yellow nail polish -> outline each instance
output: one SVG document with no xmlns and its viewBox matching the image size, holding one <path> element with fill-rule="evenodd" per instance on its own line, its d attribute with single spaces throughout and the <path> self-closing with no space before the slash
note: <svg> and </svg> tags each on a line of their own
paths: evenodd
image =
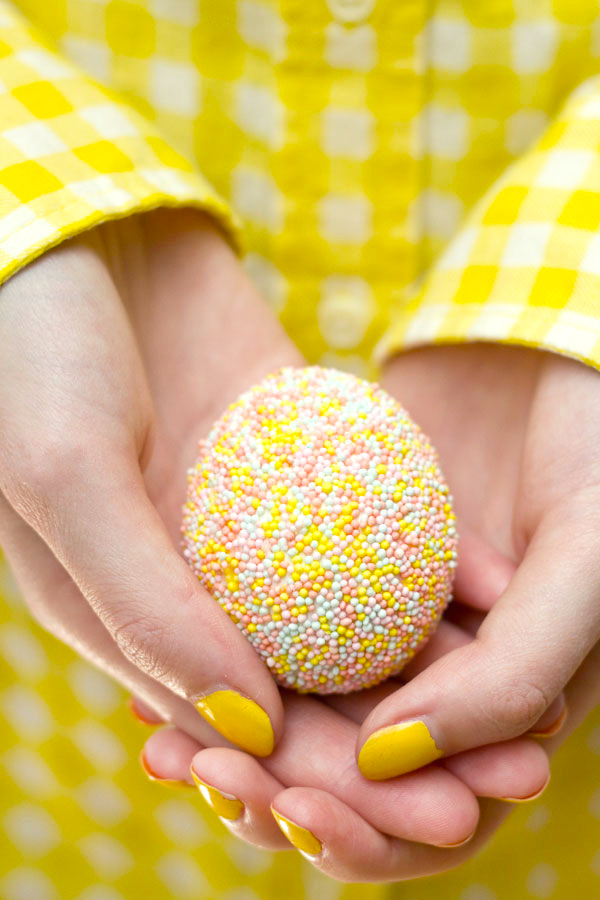
<svg viewBox="0 0 600 900">
<path fill-rule="evenodd" d="M 163 723 L 159 720 L 154 720 L 146 718 L 138 708 L 135 703 L 132 697 L 128 699 L 127 704 L 130 711 L 137 721 L 141 723 L 152 727 L 156 727 Z"/>
<path fill-rule="evenodd" d="M 440 848 L 445 849 L 457 848 L 462 846 L 471 841 L 477 831 L 474 831 L 464 839 L 458 842 L 450 844 L 433 845 Z"/>
<path fill-rule="evenodd" d="M 187 782 L 180 780 L 162 778 L 153 771 L 150 766 L 143 750 L 139 757 L 140 763 L 143 770 L 149 779 L 163 785 L 173 788 L 186 788 L 188 789 L 194 787 Z"/>
<path fill-rule="evenodd" d="M 390 726 L 381 729 L 370 736 L 362 747 L 358 756 L 358 766 L 364 776 L 372 780 L 383 780 L 397 776 L 425 766 L 443 755 L 443 751 L 437 747 L 425 723 L 421 721 L 415 721 Z"/>
<path fill-rule="evenodd" d="M 290 842 L 299 850 L 312 856 L 318 856 L 322 851 L 322 844 L 309 830 L 293 822 L 279 813 L 271 807 L 271 811 L 279 827 Z"/>
<path fill-rule="evenodd" d="M 549 784 L 550 778 L 549 777 L 541 789 L 534 793 L 525 797 L 516 798 L 506 797 L 496 798 L 504 802 L 515 803 L 519 803 L 532 801 L 536 799 L 541 796 L 544 792 Z"/>
<path fill-rule="evenodd" d="M 252 700 L 232 690 L 219 690 L 198 700 L 195 705 L 199 713 L 226 738 L 247 752 L 260 757 L 268 756 L 272 752 L 274 744 L 274 736 L 269 718 L 264 710 Z"/>
<path fill-rule="evenodd" d="M 214 787 L 201 780 L 196 774 L 192 768 L 191 771 L 192 776 L 204 800 L 219 817 L 231 820 L 236 820 L 243 812 L 245 807 L 242 801 L 232 795 L 222 793 Z"/>
<path fill-rule="evenodd" d="M 557 718 L 548 726 L 544 729 L 529 731 L 527 735 L 538 738 L 548 738 L 559 732 L 566 720 L 568 713 L 566 705 Z"/>
</svg>

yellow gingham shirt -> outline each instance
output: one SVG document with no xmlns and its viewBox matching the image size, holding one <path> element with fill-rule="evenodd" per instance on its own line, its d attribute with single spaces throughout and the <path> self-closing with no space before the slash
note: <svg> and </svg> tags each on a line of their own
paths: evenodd
<svg viewBox="0 0 600 900">
<path fill-rule="evenodd" d="M 489 340 L 543 347 L 600 368 L 600 9 L 597 0 L 23 0 L 0 0 L 0 283 L 54 245 L 98 223 L 164 205 L 206 208 L 217 217 L 274 310 L 309 360 L 373 376 L 385 354 L 421 344 Z M 0 692 L 1 821 L 0 898 L 11 900 L 301 900 L 510 900 L 588 898 L 600 894 L 600 715 L 592 716 L 553 762 L 554 781 L 541 800 L 514 813 L 485 853 L 452 873 L 408 884 L 348 887 L 323 878 L 296 854 L 268 854 L 233 839 L 194 794 L 190 799 L 144 781 L 136 759 L 143 735 L 123 709 L 123 691 L 31 623 L 0 560 Z"/>
<path fill-rule="evenodd" d="M 597 367 L 600 361 L 598 299 L 600 292 L 599 196 L 600 162 L 600 24 L 595 0 L 395 0 L 149 0 L 145 3 L 96 0 L 27 1 L 18 4 L 29 19 L 2 0 L 0 57 L 0 281 L 56 243 L 99 222 L 160 205 L 190 204 L 211 209 L 243 247 L 245 264 L 308 358 L 371 375 L 371 355 L 424 343 L 483 339 L 527 344 L 567 354 Z"/>
</svg>

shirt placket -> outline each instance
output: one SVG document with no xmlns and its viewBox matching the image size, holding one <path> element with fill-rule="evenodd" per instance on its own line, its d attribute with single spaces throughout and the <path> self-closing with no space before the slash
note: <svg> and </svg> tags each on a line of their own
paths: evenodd
<svg viewBox="0 0 600 900">
<path fill-rule="evenodd" d="M 418 131 L 424 91 L 420 40 L 426 16 L 427 0 L 281 0 L 280 9 L 288 29 L 286 54 L 277 67 L 277 79 L 286 103 L 286 143 L 280 160 L 273 159 L 274 174 L 286 199 L 285 226 L 273 249 L 300 302 L 294 305 L 295 324 L 302 317 L 301 333 L 315 332 L 315 320 L 331 292 L 338 294 L 334 304 L 340 315 L 339 333 L 348 335 L 347 350 L 367 354 L 387 323 L 389 302 L 416 274 L 418 252 L 417 199 L 421 182 Z M 360 327 L 348 327 L 348 316 L 365 317 L 366 304 L 371 311 Z M 364 305 L 352 294 L 358 291 L 365 295 Z"/>
</svg>

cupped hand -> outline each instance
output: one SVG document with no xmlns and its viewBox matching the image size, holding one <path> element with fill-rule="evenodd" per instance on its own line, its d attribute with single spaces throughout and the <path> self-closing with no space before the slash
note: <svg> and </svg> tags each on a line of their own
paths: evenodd
<svg viewBox="0 0 600 900">
<path fill-rule="evenodd" d="M 223 688 L 236 689 L 266 709 L 278 732 L 278 698 L 271 680 L 247 644 L 214 602 L 205 596 L 175 550 L 184 488 L 181 476 L 194 457 L 197 437 L 239 391 L 279 365 L 300 360 L 254 293 L 219 233 L 194 211 L 159 211 L 138 218 L 107 224 L 47 254 L 3 286 L 2 338 L 7 351 L 2 360 L 4 395 L 1 407 L 4 442 L 2 461 L 2 542 L 35 614 L 44 625 L 99 664 L 212 752 L 228 743 L 197 715 L 193 701 Z M 481 757 L 460 778 L 428 769 L 429 792 L 416 781 L 419 804 L 408 794 L 390 816 L 383 793 L 355 774 L 339 780 L 340 795 L 364 810 L 371 805 L 383 811 L 375 825 L 411 840 L 455 843 L 478 818 L 473 792 L 503 790 L 490 776 L 489 758 Z M 340 761 L 337 751 L 342 733 L 347 756 L 356 739 L 358 715 L 337 712 L 314 700 L 290 700 L 290 734 L 299 735 L 309 770 L 295 771 L 296 736 L 274 763 L 285 785 L 323 789 Z M 540 783 L 541 761 L 526 748 L 525 781 Z M 224 734 L 257 754 L 266 749 L 249 743 L 222 727 Z M 332 738 L 321 746 L 322 725 Z M 416 810 L 413 816 L 401 816 L 403 808 Z M 208 623 L 213 641 L 204 641 Z M 440 817 L 441 803 L 449 813 Z"/>
<path fill-rule="evenodd" d="M 404 404 L 435 445 L 455 502 L 458 532 L 471 536 L 460 550 L 455 594 L 475 607 L 492 587 L 488 560 L 504 558 L 508 577 L 497 602 L 489 609 L 473 641 L 439 659 L 375 707 L 362 724 L 357 742 L 358 766 L 368 779 L 386 779 L 419 768 L 438 758 L 522 735 L 547 713 L 600 638 L 600 461 L 597 450 L 600 434 L 600 373 L 574 360 L 539 350 L 484 344 L 464 346 L 430 347 L 396 357 L 387 369 L 384 384 Z"/>
<path fill-rule="evenodd" d="M 463 744 L 425 768 L 379 784 L 393 793 L 419 785 L 414 797 L 392 805 L 402 816 L 424 797 L 423 785 L 412 779 L 445 769 L 455 775 L 478 796 L 528 799 L 544 787 L 544 765 L 524 732 L 550 736 L 545 746 L 552 752 L 600 700 L 600 651 L 597 634 L 575 618 L 574 629 L 564 631 L 567 609 L 554 636 L 548 630 L 556 610 L 548 605 L 561 573 L 572 593 L 574 568 L 591 577 L 584 592 L 583 616 L 590 612 L 595 562 L 588 541 L 594 542 L 594 464 L 589 449 L 598 418 L 592 410 L 597 374 L 577 363 L 535 351 L 482 345 L 470 347 L 432 348 L 399 357 L 390 368 L 385 383 L 414 416 L 434 442 L 455 499 L 461 543 L 454 601 L 434 638 L 403 673 L 405 683 L 399 689 L 392 681 L 373 691 L 324 702 L 362 727 L 356 729 L 358 748 L 369 720 L 423 683 L 430 685 L 446 720 L 470 735 Z M 269 807 L 300 828 L 280 823 L 324 873 L 348 881 L 391 881 L 436 872 L 460 863 L 482 847 L 510 809 L 491 800 L 479 800 L 481 814 L 474 838 L 461 849 L 444 850 L 422 846 L 414 841 L 442 844 L 440 837 L 413 820 L 393 821 L 378 813 L 382 795 L 360 795 L 366 781 L 347 780 L 351 771 L 339 741 L 327 760 L 315 753 L 315 763 L 293 780 L 282 765 L 286 743 L 258 769 L 246 755 L 222 749 L 206 749 L 177 730 L 158 731 L 147 743 L 144 754 L 161 777 L 191 781 L 188 771 L 190 760 L 204 794 L 237 835 L 259 846 L 278 846 Z M 504 641 L 499 636 L 478 670 L 472 665 L 463 679 L 456 659 L 474 659 L 514 587 L 538 523 L 544 522 L 543 538 L 550 538 L 560 500 L 565 500 L 565 517 L 557 516 L 565 531 L 553 537 L 584 553 L 569 560 L 569 553 L 546 559 L 551 580 L 548 586 L 542 565 L 533 577 L 543 609 L 530 622 L 526 591 L 521 602 L 521 615 Z M 523 695 L 532 679 L 556 666 L 553 646 L 560 647 L 559 672 L 543 704 L 527 702 L 527 716 L 523 716 Z M 286 698 L 286 732 L 293 770 L 301 748 L 302 725 Z M 559 419 L 565 416 L 574 422 L 589 402 L 589 418 L 584 417 L 579 432 Z M 470 814 L 463 798 L 458 817 L 465 827 Z M 587 521 L 571 517 L 578 508 L 591 513 Z M 504 673 L 510 676 L 510 683 L 495 682 Z M 509 787 L 518 772 L 522 785 Z M 225 795 L 225 807 L 214 789 Z M 563 403 L 556 399 L 557 382 Z"/>
<path fill-rule="evenodd" d="M 197 784 L 204 798 L 234 834 L 249 843 L 268 849 L 291 849 L 287 836 L 325 873 L 344 881 L 390 881 L 443 871 L 466 857 L 455 849 L 467 843 L 472 855 L 507 815 L 507 804 L 489 805 L 487 800 L 476 802 L 475 797 L 527 800 L 543 791 L 549 779 L 548 756 L 530 736 L 466 752 L 388 782 L 367 781 L 356 767 L 355 746 L 360 724 L 379 701 L 397 688 L 394 678 L 378 687 L 351 695 L 326 698 L 300 697 L 284 690 L 285 734 L 272 756 L 259 762 L 242 752 L 220 748 L 208 748 L 179 729 L 160 728 L 147 740 L 141 757 L 147 774 L 160 781 Z M 443 621 L 424 652 L 417 655 L 403 674 L 413 677 L 444 654 L 471 641 L 478 617 L 458 602 L 454 615 L 456 622 Z M 156 725 L 159 719 L 136 699 L 132 708 L 142 720 Z"/>
<path fill-rule="evenodd" d="M 395 882 L 436 874 L 458 866 L 479 853 L 514 808 L 511 804 L 487 798 L 483 790 L 476 831 L 468 842 L 457 841 L 455 847 L 427 846 L 423 841 L 423 815 L 435 815 L 436 802 L 442 830 L 449 813 L 448 799 L 459 803 L 451 818 L 467 827 L 469 816 L 464 797 L 452 796 L 443 780 L 451 768 L 477 792 L 487 785 L 508 784 L 519 771 L 524 787 L 534 771 L 543 772 L 542 757 L 547 760 L 600 701 L 600 648 L 597 644 L 570 680 L 565 692 L 570 714 L 564 727 L 544 742 L 544 749 L 526 737 L 472 750 L 386 782 L 354 779 L 342 800 L 342 781 L 351 769 L 348 760 L 354 753 L 343 742 L 330 750 L 329 770 L 313 771 L 306 786 L 287 787 L 283 764 L 286 753 L 293 759 L 302 748 L 301 719 L 286 705 L 286 722 L 291 711 L 292 715 L 284 741 L 270 758 L 259 762 L 239 751 L 219 748 L 205 749 L 185 733 L 168 727 L 157 731 L 146 742 L 145 755 L 165 778 L 191 782 L 193 777 L 205 799 L 233 834 L 259 847 L 280 848 L 283 834 L 289 850 L 294 845 L 320 872 L 343 882 Z M 277 829 L 272 812 L 276 812 L 279 825 Z M 426 778 L 434 772 L 439 780 Z"/>
<path fill-rule="evenodd" d="M 191 210 L 159 210 L 129 219 L 107 223 L 52 250 L 12 278 L 1 290 L 0 340 L 3 345 L 0 414 L 4 439 L 0 457 L 0 539 L 35 616 L 44 626 L 114 676 L 203 747 L 226 750 L 228 737 L 258 756 L 270 749 L 269 741 L 257 742 L 256 715 L 243 733 L 220 726 L 225 738 L 196 714 L 196 700 L 232 688 L 267 711 L 277 736 L 281 728 L 281 702 L 271 678 L 235 626 L 202 590 L 177 552 L 186 469 L 194 460 L 197 441 L 228 402 L 243 389 L 279 365 L 300 363 L 299 356 L 259 299 L 217 229 L 202 214 Z M 495 795 L 535 790 L 547 777 L 544 758 L 526 747 L 519 767 L 476 758 L 467 775 L 428 770 L 429 789 L 421 789 L 419 776 L 403 802 L 361 778 L 352 759 L 361 708 L 334 709 L 308 697 L 289 700 L 292 739 L 274 763 L 285 786 L 327 785 L 333 776 L 342 799 L 380 809 L 379 825 L 414 840 L 456 844 L 475 826 L 478 814 L 473 792 Z M 440 647 L 468 639 L 448 626 L 439 631 Z M 349 776 L 336 777 L 340 761 L 336 749 L 343 744 Z M 331 737 L 320 745 L 323 714 Z M 309 761 L 308 770 L 295 768 L 299 757 Z"/>
<path fill-rule="evenodd" d="M 202 587 L 179 553 L 179 529 L 186 488 L 186 470 L 195 460 L 197 442 L 228 403 L 253 382 L 278 366 L 299 361 L 298 353 L 256 293 L 220 232 L 201 211 L 160 209 L 128 219 L 106 223 L 45 253 L 0 287 L 0 540 L 35 617 L 50 631 L 121 680 L 200 739 L 215 740 L 213 725 L 225 738 L 259 756 L 269 755 L 282 730 L 282 702 L 268 669 L 223 610 Z"/>
</svg>

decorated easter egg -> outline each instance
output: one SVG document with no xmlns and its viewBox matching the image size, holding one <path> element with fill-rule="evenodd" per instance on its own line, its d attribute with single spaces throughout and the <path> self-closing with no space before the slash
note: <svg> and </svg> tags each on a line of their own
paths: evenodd
<svg viewBox="0 0 600 900">
<path fill-rule="evenodd" d="M 337 370 L 312 366 L 304 368 L 285 367 L 269 375 L 231 404 L 200 443 L 197 461 L 189 470 L 182 525 L 184 556 L 200 580 L 251 642 L 280 685 L 302 692 L 345 693 L 374 685 L 399 672 L 430 637 L 450 600 L 457 555 L 457 536 L 451 498 L 432 444 L 399 403 L 378 385 Z"/>
</svg>

